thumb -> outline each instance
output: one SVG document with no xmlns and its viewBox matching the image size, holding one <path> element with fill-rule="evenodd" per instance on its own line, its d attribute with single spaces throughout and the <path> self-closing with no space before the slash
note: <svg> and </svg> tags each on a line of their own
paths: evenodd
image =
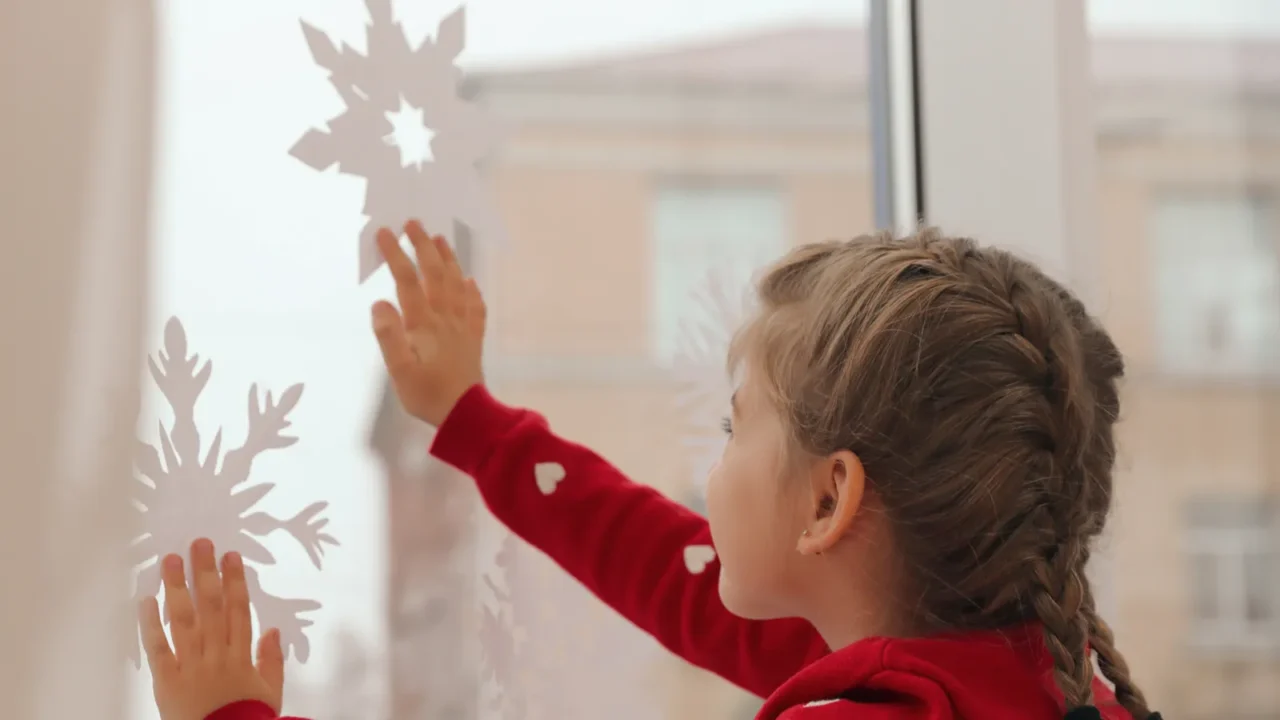
<svg viewBox="0 0 1280 720">
<path fill-rule="evenodd" d="M 404 324 L 398 311 L 389 302 L 379 301 L 372 307 L 372 318 L 373 328 L 388 371 L 394 380 L 413 367 L 415 359 Z"/>
<path fill-rule="evenodd" d="M 279 630 L 273 628 L 265 633 L 258 641 L 256 653 L 256 669 L 276 697 L 282 697 L 284 680 L 284 660 L 281 646 Z"/>
</svg>

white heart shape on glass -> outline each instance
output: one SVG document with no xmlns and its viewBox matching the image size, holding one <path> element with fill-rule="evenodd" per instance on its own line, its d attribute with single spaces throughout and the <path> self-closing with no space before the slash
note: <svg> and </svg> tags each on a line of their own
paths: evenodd
<svg viewBox="0 0 1280 720">
<path fill-rule="evenodd" d="M 535 480 L 540 491 L 545 495 L 549 495 L 553 493 L 558 485 L 566 477 L 566 471 L 561 464 L 554 462 L 537 463 L 534 468 Z"/>
<path fill-rule="evenodd" d="M 684 548 L 683 555 L 684 562 L 687 569 L 691 574 L 700 574 L 705 571 L 707 566 L 716 556 L 715 550 L 710 545 L 691 545 Z"/>
</svg>

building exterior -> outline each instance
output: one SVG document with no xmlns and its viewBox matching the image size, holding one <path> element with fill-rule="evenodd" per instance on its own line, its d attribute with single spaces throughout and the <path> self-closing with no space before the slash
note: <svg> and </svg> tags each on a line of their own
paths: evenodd
<svg viewBox="0 0 1280 720">
<path fill-rule="evenodd" d="M 1280 43 L 1117 41 L 1100 42 L 1094 52 L 1099 122 L 1099 193 L 1106 320 L 1128 358 L 1117 520 L 1113 533 L 1115 624 L 1138 678 L 1157 701 L 1187 717 L 1275 718 L 1280 712 L 1276 622 L 1280 618 L 1273 504 L 1280 473 L 1280 397 L 1277 386 L 1280 310 L 1280 215 Z"/>
<path fill-rule="evenodd" d="M 471 80 L 481 99 L 520 128 L 490 170 L 512 240 L 508 248 L 472 250 L 472 263 L 490 301 L 488 379 L 506 401 L 539 409 L 560 433 L 593 448 L 635 478 L 692 503 L 702 469 L 689 413 L 678 403 L 689 361 L 691 300 L 711 273 L 740 289 L 754 267 L 793 244 L 865 233 L 873 227 L 865 36 L 857 27 L 797 27 L 554 68 L 478 73 Z M 1116 36 L 1094 41 L 1101 236 L 1095 261 L 1105 284 L 1100 311 L 1128 358 L 1117 514 L 1099 573 L 1100 593 L 1137 678 L 1154 703 L 1188 718 L 1259 718 L 1280 716 L 1280 592 L 1272 488 L 1280 477 L 1280 362 L 1280 42 L 1171 40 Z M 652 672 L 633 679 L 662 697 L 667 718 L 751 717 L 751 700 L 717 680 L 652 653 Z M 398 419 L 388 402 L 373 436 L 392 482 L 392 526 L 422 462 L 404 449 L 422 442 L 422 431 Z M 442 551 L 470 532 L 442 511 L 437 526 L 394 535 L 392 573 L 407 557 L 457 568 Z M 610 674 L 617 651 L 572 672 L 575 687 Z M 629 627 L 609 625 L 609 645 L 651 652 Z M 459 501 L 457 513 L 475 512 L 472 498 Z M 474 538 L 450 552 L 476 553 Z M 701 357 L 720 370 L 715 347 Z M 545 590 L 528 584 L 512 593 L 531 595 Z M 392 617 L 401 601 L 393 576 Z M 467 589 L 451 602 L 475 604 Z M 397 710 L 394 718 L 428 717 Z"/>
</svg>

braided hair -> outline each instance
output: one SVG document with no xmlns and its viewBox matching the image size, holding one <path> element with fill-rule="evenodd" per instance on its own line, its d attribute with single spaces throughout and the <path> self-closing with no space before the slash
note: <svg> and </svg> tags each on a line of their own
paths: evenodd
<svg viewBox="0 0 1280 720">
<path fill-rule="evenodd" d="M 1122 356 L 1107 334 L 1069 291 L 1015 255 L 927 230 L 904 239 L 882 235 L 798 247 L 765 274 L 758 285 L 760 312 L 734 339 L 730 364 L 751 352 L 798 448 L 818 456 L 848 449 L 857 454 L 888 517 L 909 569 L 912 622 L 922 630 L 996 629 L 1030 621 L 1039 622 L 1067 709 L 1093 705 L 1094 652 L 1103 675 L 1115 685 L 1117 701 L 1137 719 L 1150 715 L 1107 626 L 1098 615 L 1085 567 L 1111 507 Z"/>
</svg>

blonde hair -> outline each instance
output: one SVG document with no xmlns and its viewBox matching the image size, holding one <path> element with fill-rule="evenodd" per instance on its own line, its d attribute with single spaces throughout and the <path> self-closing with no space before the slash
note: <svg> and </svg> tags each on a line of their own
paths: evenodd
<svg viewBox="0 0 1280 720">
<path fill-rule="evenodd" d="M 885 509 L 912 576 L 909 597 L 921 599 L 911 620 L 924 631 L 1000 628 L 1031 620 L 1039 621 L 1068 708 L 1092 704 L 1094 671 L 1088 649 L 1095 650 L 1102 673 L 1114 683 L 1118 702 L 1136 718 L 1146 718 L 1148 708 L 1096 607 L 1085 571 L 1093 540 L 1100 534 L 1110 508 L 1122 358 L 1112 340 L 1072 294 L 1030 264 L 1006 252 L 928 230 L 902 240 L 884 235 L 798 247 L 766 272 L 757 287 L 759 309 L 733 340 L 729 360 L 731 371 L 747 359 L 762 372 L 771 400 L 782 414 L 797 448 L 818 457 L 843 449 L 857 453 L 866 470 L 869 486 Z"/>
</svg>

